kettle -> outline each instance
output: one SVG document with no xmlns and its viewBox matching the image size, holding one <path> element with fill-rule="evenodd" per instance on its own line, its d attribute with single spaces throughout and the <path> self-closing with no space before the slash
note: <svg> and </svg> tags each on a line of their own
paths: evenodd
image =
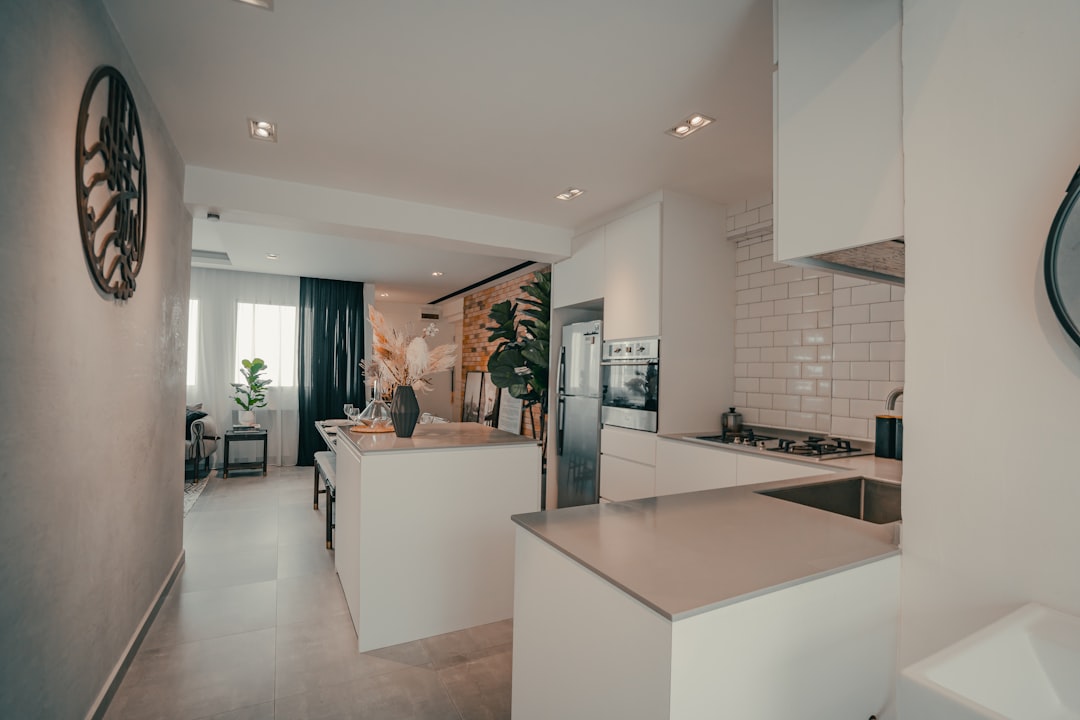
<svg viewBox="0 0 1080 720">
<path fill-rule="evenodd" d="M 721 417 L 722 425 L 722 430 L 724 434 L 737 434 L 741 432 L 742 424 L 742 417 L 741 413 L 737 412 L 735 407 L 730 407 L 728 412 L 723 412 Z"/>
</svg>

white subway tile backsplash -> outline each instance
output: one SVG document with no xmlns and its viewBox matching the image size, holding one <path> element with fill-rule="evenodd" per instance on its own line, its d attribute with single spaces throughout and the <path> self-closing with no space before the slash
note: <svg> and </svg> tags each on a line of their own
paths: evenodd
<svg viewBox="0 0 1080 720">
<path fill-rule="evenodd" d="M 800 281 L 789 283 L 788 292 L 790 297 L 801 297 L 814 295 L 818 295 L 818 283 L 817 279 L 805 279 Z"/>
<path fill-rule="evenodd" d="M 830 414 L 832 409 L 831 406 L 832 402 L 831 398 L 826 397 L 808 396 L 802 396 L 801 410 L 804 412 L 819 414 Z"/>
<path fill-rule="evenodd" d="M 759 414 L 759 422 L 764 425 L 775 427 L 783 427 L 786 422 L 786 415 L 785 411 L 775 410 L 762 410 Z"/>
<path fill-rule="evenodd" d="M 767 202 L 759 209 L 759 220 L 762 221 L 773 220 L 773 214 L 772 199 L 770 195 Z"/>
<path fill-rule="evenodd" d="M 735 353 L 735 363 L 756 363 L 760 362 L 760 348 L 736 348 Z"/>
<path fill-rule="evenodd" d="M 762 300 L 781 300 L 788 299 L 788 288 L 787 284 L 776 284 L 760 288 L 762 291 Z M 772 271 L 774 274 L 779 271 Z"/>
<path fill-rule="evenodd" d="M 757 363 L 748 363 L 748 373 L 751 377 L 762 378 L 767 378 L 772 377 L 772 363 Z"/>
<path fill-rule="evenodd" d="M 869 395 L 869 381 L 845 380 L 835 380 L 833 383 L 833 393 L 835 398 L 859 399 L 868 399 Z"/>
<path fill-rule="evenodd" d="M 884 396 L 904 379 L 903 289 L 815 269 L 776 263 L 773 258 L 772 215 L 771 197 L 729 206 L 731 225 L 741 238 L 736 244 L 736 389 L 733 397 L 746 422 L 832 433 L 865 440 L 873 433 L 872 415 L 884 407 Z"/>
<path fill-rule="evenodd" d="M 821 294 L 814 296 L 808 296 L 803 298 L 803 312 L 814 312 L 831 311 L 833 306 L 831 293 L 826 294 Z M 824 278 L 818 281 L 820 283 L 824 282 Z"/>
<path fill-rule="evenodd" d="M 851 341 L 856 342 L 890 341 L 890 323 L 866 323 L 851 325 Z"/>
<path fill-rule="evenodd" d="M 775 314 L 774 305 L 774 301 L 767 301 L 763 302 L 752 302 L 749 306 L 749 316 L 752 318 Z"/>
<path fill-rule="evenodd" d="M 831 434 L 847 438 L 864 439 L 870 439 L 867 430 L 869 426 L 867 421 L 862 419 L 839 417 L 834 415 L 832 419 Z"/>
<path fill-rule="evenodd" d="M 734 217 L 730 215 L 726 219 L 726 228 L 729 235 L 734 231 Z"/>
<path fill-rule="evenodd" d="M 817 418 L 813 413 L 794 412 L 786 412 L 786 422 L 788 427 L 807 430 L 811 431 L 816 429 Z"/>
<path fill-rule="evenodd" d="M 801 267 L 784 265 L 776 270 L 775 282 L 779 284 L 784 284 L 803 280 L 803 270 Z"/>
<path fill-rule="evenodd" d="M 905 359 L 904 355 L 905 351 L 905 343 L 901 342 L 873 342 L 870 346 L 870 359 L 882 361 L 901 361 Z"/>
<path fill-rule="evenodd" d="M 761 301 L 762 290 L 759 286 L 758 288 L 750 288 L 745 290 L 737 291 L 736 296 L 736 300 L 737 304 L 747 305 L 759 302 Z"/>
<path fill-rule="evenodd" d="M 748 337 L 748 343 L 749 347 L 759 348 L 770 347 L 774 345 L 772 332 L 760 332 L 758 333 L 750 333 Z"/>
<path fill-rule="evenodd" d="M 747 275 L 761 271 L 761 258 L 756 258 L 736 263 L 736 270 L 738 275 Z"/>
<path fill-rule="evenodd" d="M 854 305 L 887 302 L 891 301 L 891 289 L 888 285 L 876 283 L 855 287 L 851 289 L 851 303 Z"/>
<path fill-rule="evenodd" d="M 773 376 L 777 378 L 799 378 L 803 376 L 801 370 L 802 366 L 798 363 L 775 363 L 773 366 Z"/>
<path fill-rule="evenodd" d="M 888 380 L 890 370 L 888 362 L 851 362 L 850 367 L 850 378 L 853 380 Z"/>
<path fill-rule="evenodd" d="M 765 348 L 761 348 L 761 361 L 767 363 L 786 362 L 786 347 L 767 347 Z"/>
<path fill-rule="evenodd" d="M 893 321 L 904 320 L 903 301 L 890 301 L 892 302 L 874 304 L 870 306 L 870 320 L 874 322 Z"/>
<path fill-rule="evenodd" d="M 792 299 L 780 300 L 776 300 L 774 305 L 776 314 L 796 314 L 802 312 L 802 298 L 790 298 Z"/>
<path fill-rule="evenodd" d="M 869 354 L 870 343 L 834 343 L 833 348 L 833 354 L 834 360 L 841 361 L 867 361 L 870 359 Z"/>
<path fill-rule="evenodd" d="M 816 312 L 811 313 L 804 313 L 787 316 L 788 328 L 793 330 L 814 329 L 818 328 L 818 316 Z"/>
<path fill-rule="evenodd" d="M 870 306 L 864 305 L 851 305 L 842 307 L 834 307 L 833 315 L 835 325 L 844 324 L 855 324 L 866 323 L 870 321 Z M 834 295 L 834 304 L 835 302 L 835 293 Z"/>
<path fill-rule="evenodd" d="M 774 409 L 789 411 L 798 411 L 801 409 L 800 396 L 794 395 L 777 394 L 773 396 L 772 402 Z"/>
<path fill-rule="evenodd" d="M 771 332 L 787 330 L 788 328 L 788 316 L 783 315 L 762 317 L 761 327 L 763 332 Z"/>
<path fill-rule="evenodd" d="M 797 330 L 791 330 L 787 331 L 780 331 L 773 333 L 774 337 L 774 345 L 779 346 L 794 346 L 802 344 L 803 331 Z"/>
<path fill-rule="evenodd" d="M 735 378 L 735 390 L 739 392 L 759 392 L 759 378 Z"/>
<path fill-rule="evenodd" d="M 760 409 L 767 409 L 772 408 L 772 401 L 773 395 L 762 393 L 748 393 L 747 398 L 747 404 Z"/>
<path fill-rule="evenodd" d="M 747 318 L 736 319 L 735 330 L 736 333 L 746 333 L 761 332 L 761 318 Z"/>
<path fill-rule="evenodd" d="M 760 381 L 760 392 L 766 393 L 777 394 L 781 395 L 786 392 L 786 380 L 782 378 L 762 378 Z M 774 400 L 774 407 L 779 407 Z"/>
<path fill-rule="evenodd" d="M 767 270 L 761 272 L 755 273 L 748 276 L 749 280 L 749 286 L 752 288 L 761 288 L 765 286 L 770 286 L 774 284 L 774 277 L 775 271 L 771 270 Z"/>
<path fill-rule="evenodd" d="M 861 278 L 857 278 L 839 274 L 834 276 L 834 288 L 850 288 L 869 284 L 870 281 Z"/>
</svg>

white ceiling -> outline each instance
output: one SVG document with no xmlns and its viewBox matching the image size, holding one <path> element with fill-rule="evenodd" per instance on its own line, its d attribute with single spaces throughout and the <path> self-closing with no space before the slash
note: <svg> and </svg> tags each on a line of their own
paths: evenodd
<svg viewBox="0 0 1080 720">
<path fill-rule="evenodd" d="M 579 226 L 663 187 L 726 202 L 766 193 L 771 186 L 771 0 L 544 0 L 487 0 L 368 2 L 353 0 L 276 0 L 272 13 L 228 0 L 103 0 L 187 165 L 447 208 L 558 228 Z M 222 213 L 222 223 L 196 223 L 195 247 L 236 251 L 234 267 L 293 274 L 293 258 L 305 257 L 307 272 L 377 283 L 400 300 L 426 302 L 521 261 L 520 252 L 459 259 L 453 277 L 431 278 L 432 263 L 450 268 L 454 261 L 423 243 L 353 230 L 340 236 L 315 231 L 284 208 L 274 217 L 243 212 L 223 201 L 190 203 L 197 218 L 210 206 Z M 663 132 L 695 111 L 716 117 L 714 125 L 680 141 Z M 275 121 L 280 131 L 277 145 L 249 140 L 245 123 L 250 116 Z M 570 185 L 586 189 L 584 196 L 566 203 L 552 197 Z M 273 268 L 264 256 L 273 246 L 289 250 Z M 444 255 L 460 256 L 463 250 L 452 247 Z M 253 230 L 275 225 L 277 232 Z"/>
</svg>

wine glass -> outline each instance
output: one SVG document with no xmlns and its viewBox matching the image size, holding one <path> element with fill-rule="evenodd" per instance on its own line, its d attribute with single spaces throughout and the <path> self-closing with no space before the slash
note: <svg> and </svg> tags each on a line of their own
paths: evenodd
<svg viewBox="0 0 1080 720">
<path fill-rule="evenodd" d="M 351 414 L 354 409 L 354 405 L 350 403 L 346 403 L 343 407 L 345 417 L 351 420 L 352 416 Z"/>
</svg>

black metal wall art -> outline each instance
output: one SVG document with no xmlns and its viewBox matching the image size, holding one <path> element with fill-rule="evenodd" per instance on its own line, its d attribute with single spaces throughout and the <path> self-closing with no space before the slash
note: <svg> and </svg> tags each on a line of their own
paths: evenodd
<svg viewBox="0 0 1080 720">
<path fill-rule="evenodd" d="M 135 291 L 135 279 L 141 269 L 144 257 L 147 201 L 146 162 L 141 124 L 130 88 L 119 71 L 109 66 L 101 66 L 91 74 L 82 97 L 78 118 L 75 153 L 76 193 L 82 243 L 91 274 L 101 291 L 118 299 L 129 299 Z"/>
<path fill-rule="evenodd" d="M 1049 298 L 1059 322 L 1074 342 L 1080 345 L 1080 212 L 1077 208 L 1080 197 L 1080 169 L 1077 169 L 1066 191 L 1066 196 L 1055 217 L 1049 234 L 1045 252 L 1044 274 Z"/>
</svg>

